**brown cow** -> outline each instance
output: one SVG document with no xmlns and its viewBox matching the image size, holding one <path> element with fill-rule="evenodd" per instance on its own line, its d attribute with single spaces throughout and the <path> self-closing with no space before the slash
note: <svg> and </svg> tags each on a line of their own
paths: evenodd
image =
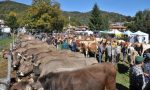
<svg viewBox="0 0 150 90">
<path fill-rule="evenodd" d="M 80 69 L 71 71 L 58 72 L 56 73 L 52 72 L 47 74 L 42 77 L 39 78 L 39 80 L 41 84 L 44 89 L 45 90 L 106 90 L 104 89 L 111 90 L 116 90 L 116 70 L 114 66 L 110 63 L 104 63 L 102 64 L 97 64 L 89 66 L 85 68 Z"/>
<path fill-rule="evenodd" d="M 11 86 L 10 90 L 32 90 L 32 88 L 28 81 L 22 81 L 24 82 L 15 83 L 15 84 Z"/>
</svg>

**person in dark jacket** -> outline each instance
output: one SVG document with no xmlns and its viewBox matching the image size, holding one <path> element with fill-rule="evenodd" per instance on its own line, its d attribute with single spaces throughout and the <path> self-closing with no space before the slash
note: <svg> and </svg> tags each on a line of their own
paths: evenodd
<svg viewBox="0 0 150 90">
<path fill-rule="evenodd" d="M 147 84 L 150 80 L 150 53 L 146 53 L 145 55 L 144 66 L 144 70 L 145 80 Z"/>
<path fill-rule="evenodd" d="M 76 42 L 74 41 L 72 41 L 71 50 L 74 52 L 76 52 L 77 48 Z"/>
<path fill-rule="evenodd" d="M 104 48 L 102 43 L 101 41 L 98 47 L 98 62 L 101 63 L 102 61 L 102 56 Z"/>
<path fill-rule="evenodd" d="M 57 48 L 58 42 L 57 38 L 55 38 L 53 43 L 56 48 Z"/>
<path fill-rule="evenodd" d="M 143 90 L 144 89 L 146 84 L 145 81 L 144 73 L 142 67 L 144 64 L 143 62 L 145 58 L 141 56 L 136 56 L 135 61 L 135 65 L 132 67 L 131 67 L 129 75 L 130 77 L 129 76 L 130 80 L 130 87 L 129 85 L 130 89 L 131 90 Z"/>
</svg>

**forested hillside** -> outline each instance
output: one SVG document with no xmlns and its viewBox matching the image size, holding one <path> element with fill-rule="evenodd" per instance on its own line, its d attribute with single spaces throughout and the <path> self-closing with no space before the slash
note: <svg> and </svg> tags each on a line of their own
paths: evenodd
<svg viewBox="0 0 150 90">
<path fill-rule="evenodd" d="M 30 5 L 27 5 L 20 3 L 12 1 L 1 1 L 0 4 L 0 17 L 1 19 L 5 17 L 8 13 L 12 11 L 15 12 L 20 13 L 25 11 L 29 6 Z"/>
</svg>

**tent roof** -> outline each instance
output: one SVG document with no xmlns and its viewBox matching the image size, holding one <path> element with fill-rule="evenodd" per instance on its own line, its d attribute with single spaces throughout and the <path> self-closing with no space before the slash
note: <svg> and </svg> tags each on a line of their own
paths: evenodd
<svg viewBox="0 0 150 90">
<path fill-rule="evenodd" d="M 139 35 L 147 35 L 149 34 L 139 31 L 136 32 L 132 34 Z"/>
<path fill-rule="evenodd" d="M 100 33 L 108 33 L 108 31 L 100 31 Z"/>
<path fill-rule="evenodd" d="M 116 34 L 121 34 L 123 33 L 117 30 L 112 30 L 114 31 L 110 31 L 109 33 Z"/>
<path fill-rule="evenodd" d="M 129 30 L 128 30 L 123 33 L 123 34 L 127 35 L 134 34 Z"/>
</svg>

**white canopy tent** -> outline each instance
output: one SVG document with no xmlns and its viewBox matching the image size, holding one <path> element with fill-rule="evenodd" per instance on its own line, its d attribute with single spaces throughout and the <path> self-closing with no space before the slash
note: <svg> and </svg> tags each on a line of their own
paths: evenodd
<svg viewBox="0 0 150 90">
<path fill-rule="evenodd" d="M 8 27 L 4 27 L 2 30 L 2 32 L 6 33 L 10 33 L 11 31 L 12 30 Z"/>
<path fill-rule="evenodd" d="M 131 34 L 132 35 L 135 37 L 137 37 L 137 38 L 140 43 L 145 43 L 143 42 L 148 43 L 149 43 L 149 34 L 139 31 L 136 32 Z"/>
<path fill-rule="evenodd" d="M 94 31 L 87 31 L 89 30 L 85 31 L 83 31 L 89 35 L 94 33 L 92 32 Z"/>
</svg>

